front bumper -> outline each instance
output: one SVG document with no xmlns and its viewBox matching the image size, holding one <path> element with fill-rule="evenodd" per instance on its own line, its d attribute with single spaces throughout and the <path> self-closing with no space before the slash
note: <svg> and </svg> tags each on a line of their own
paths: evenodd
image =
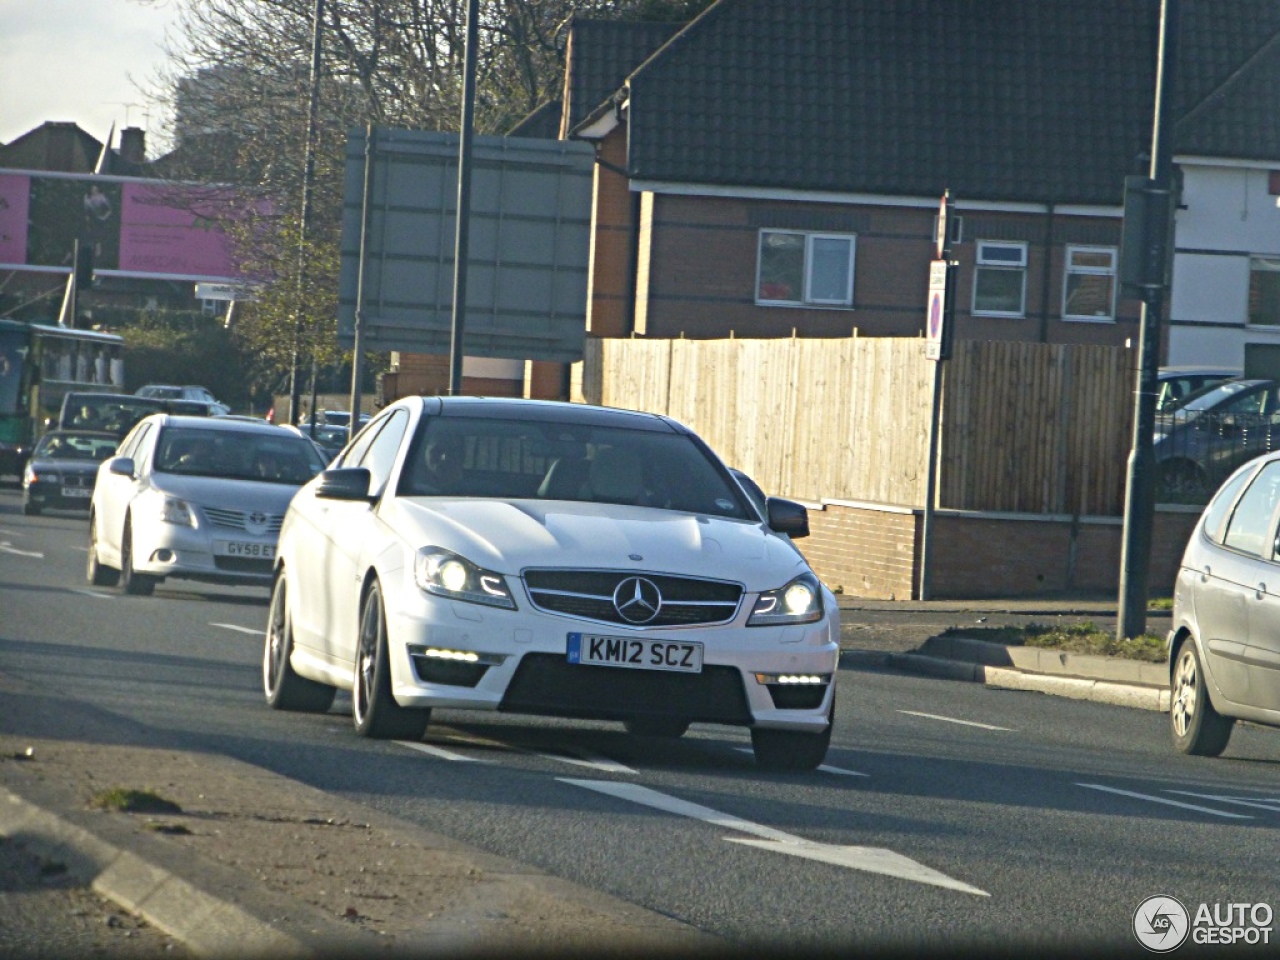
<svg viewBox="0 0 1280 960">
<path fill-rule="evenodd" d="M 157 521 L 135 527 L 133 566 L 140 573 L 163 578 L 189 579 L 222 584 L 270 584 L 278 535 L 256 535 L 234 532 L 229 536 L 213 533 L 207 528 L 195 528 Z M 216 541 L 229 541 L 252 545 L 260 555 L 232 557 L 215 553 Z"/>
<path fill-rule="evenodd" d="M 68 486 L 59 481 L 24 483 L 24 491 L 25 501 L 41 508 L 74 510 L 88 512 L 90 508 L 92 491 L 92 481 L 86 486 Z"/>
<path fill-rule="evenodd" d="M 751 602 L 744 603 L 732 623 L 711 626 L 647 629 L 600 623 L 530 609 L 527 600 L 515 612 L 427 596 L 415 587 L 405 590 L 401 604 L 386 597 L 387 631 L 394 697 L 401 706 L 477 709 L 600 720 L 672 718 L 689 721 L 819 732 L 827 727 L 838 662 L 838 613 L 832 606 L 818 623 L 784 627 L 745 627 Z M 627 637 L 703 643 L 703 667 L 700 674 L 569 663 L 566 655 L 569 632 L 589 632 Z M 799 676 L 823 678 L 821 683 L 794 684 L 781 681 Z"/>
</svg>

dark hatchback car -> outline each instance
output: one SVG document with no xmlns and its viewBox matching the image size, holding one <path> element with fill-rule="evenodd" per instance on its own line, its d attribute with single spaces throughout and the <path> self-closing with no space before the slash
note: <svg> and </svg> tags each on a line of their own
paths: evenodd
<svg viewBox="0 0 1280 960">
<path fill-rule="evenodd" d="M 23 483 L 25 515 L 36 515 L 47 509 L 89 510 L 99 463 L 113 455 L 118 445 L 118 438 L 110 432 L 78 430 L 57 430 L 44 435 L 37 444 L 24 470 Z"/>
<path fill-rule="evenodd" d="M 1175 409 L 1157 415 L 1154 439 L 1154 451 L 1159 482 L 1164 492 L 1197 495 L 1211 494 L 1231 472 L 1250 459 L 1280 447 L 1280 381 L 1264 379 L 1230 380 L 1195 392 Z"/>
</svg>

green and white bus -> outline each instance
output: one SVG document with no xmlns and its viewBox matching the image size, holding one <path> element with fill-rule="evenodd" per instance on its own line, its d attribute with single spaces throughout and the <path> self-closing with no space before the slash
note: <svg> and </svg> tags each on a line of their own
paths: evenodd
<svg viewBox="0 0 1280 960">
<path fill-rule="evenodd" d="M 64 395 L 70 391 L 124 393 L 123 338 L 113 334 L 0 319 L 0 476 L 21 474 L 34 444 L 49 423 L 56 422 Z"/>
</svg>

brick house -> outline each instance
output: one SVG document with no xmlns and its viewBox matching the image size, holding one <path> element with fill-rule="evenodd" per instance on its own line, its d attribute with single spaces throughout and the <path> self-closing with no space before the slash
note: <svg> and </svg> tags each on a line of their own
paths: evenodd
<svg viewBox="0 0 1280 960">
<path fill-rule="evenodd" d="M 593 335 L 702 338 L 807 335 L 919 336 L 939 197 L 950 188 L 958 215 L 953 251 L 960 263 L 956 336 L 963 338 L 1122 345 L 1136 339 L 1140 304 L 1120 297 L 1116 280 L 1124 176 L 1146 170 L 1152 120 L 1159 18 L 1159 0 L 1083 4 L 1061 0 L 809 0 L 721 0 L 687 25 L 576 21 L 570 35 L 563 100 L 528 117 L 512 134 L 587 138 L 598 150 L 588 326 Z M 1185 241 L 1182 220 L 1194 225 L 1223 190 L 1241 190 L 1238 179 L 1280 190 L 1280 4 L 1268 0 L 1184 0 L 1175 91 L 1176 157 L 1186 176 L 1186 195 L 1205 202 L 1179 213 L 1178 258 L 1195 303 L 1258 301 L 1280 283 L 1280 210 L 1256 201 L 1250 250 L 1218 228 Z M 1171 361 L 1203 360 L 1206 318 L 1189 308 L 1175 278 Z M 1255 272 L 1211 269 L 1225 253 L 1254 260 Z M 1241 364 L 1245 338 L 1224 339 L 1221 362 Z M 1232 289 L 1204 290 L 1204 278 Z"/>
</svg>

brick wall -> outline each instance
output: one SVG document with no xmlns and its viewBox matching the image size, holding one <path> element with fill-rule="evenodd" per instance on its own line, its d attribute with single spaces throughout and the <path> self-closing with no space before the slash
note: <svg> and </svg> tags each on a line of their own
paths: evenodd
<svg viewBox="0 0 1280 960">
<path fill-rule="evenodd" d="M 1031 515 L 998 515 L 941 511 L 934 515 L 933 598 L 938 599 L 1008 598 L 1065 595 L 1118 595 L 1123 526 L 1118 518 L 1041 518 Z M 821 579 L 832 589 L 849 596 L 903 600 L 918 597 L 919 510 L 828 502 L 810 510 L 811 537 L 797 543 Z M 1186 541 L 1199 515 L 1196 509 L 1162 508 L 1155 513 L 1148 583 L 1150 597 L 1170 597 Z"/>
</svg>

